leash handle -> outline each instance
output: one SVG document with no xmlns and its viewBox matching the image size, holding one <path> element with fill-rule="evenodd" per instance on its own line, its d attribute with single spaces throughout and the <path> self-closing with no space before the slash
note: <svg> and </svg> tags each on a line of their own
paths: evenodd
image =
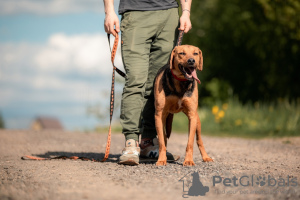
<svg viewBox="0 0 300 200">
<path fill-rule="evenodd" d="M 110 41 L 110 34 L 107 34 L 108 39 L 109 47 L 111 54 L 111 60 L 114 70 L 116 70 L 118 74 L 125 78 L 126 76 L 126 75 L 123 71 L 119 69 L 115 66 L 114 61 L 117 50 L 117 48 L 119 40 L 119 36 L 117 32 L 116 33 L 115 38 L 112 50 L 111 48 Z"/>
<path fill-rule="evenodd" d="M 182 42 L 183 34 L 184 36 L 184 31 L 180 30 L 178 36 L 176 44 L 176 46 L 180 46 Z"/>
<path fill-rule="evenodd" d="M 119 40 L 119 35 L 116 33 L 114 42 L 112 50 L 111 48 L 110 47 L 111 54 L 111 61 L 114 67 L 114 61 L 116 53 Z M 109 48 L 110 46 L 110 34 L 107 34 L 109 44 Z"/>
</svg>

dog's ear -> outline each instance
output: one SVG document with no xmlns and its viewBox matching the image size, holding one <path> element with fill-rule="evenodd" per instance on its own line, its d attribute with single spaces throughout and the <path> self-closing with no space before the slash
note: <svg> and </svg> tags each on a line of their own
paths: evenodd
<svg viewBox="0 0 300 200">
<path fill-rule="evenodd" d="M 202 52 L 199 48 L 199 56 L 198 54 L 199 57 L 198 70 L 201 71 L 203 70 L 203 57 Z"/>
<path fill-rule="evenodd" d="M 176 52 L 176 46 L 172 51 L 170 57 L 170 63 L 169 61 L 170 69 L 176 68 L 172 65 L 174 64 L 173 59 L 174 56 Z"/>
</svg>

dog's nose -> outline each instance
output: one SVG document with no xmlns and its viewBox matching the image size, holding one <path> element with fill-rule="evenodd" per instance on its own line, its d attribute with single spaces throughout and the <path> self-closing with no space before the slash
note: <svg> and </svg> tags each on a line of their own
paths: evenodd
<svg viewBox="0 0 300 200">
<path fill-rule="evenodd" d="M 189 65 L 193 65 L 195 62 L 196 61 L 192 58 L 189 58 L 191 59 L 187 59 L 189 60 L 187 61 Z"/>
</svg>

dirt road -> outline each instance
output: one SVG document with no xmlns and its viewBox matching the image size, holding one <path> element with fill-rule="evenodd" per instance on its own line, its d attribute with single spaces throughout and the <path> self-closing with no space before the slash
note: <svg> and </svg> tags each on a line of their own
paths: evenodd
<svg viewBox="0 0 300 200">
<path fill-rule="evenodd" d="M 104 155 L 107 134 L 82 133 L 74 132 L 44 132 L 0 130 L 0 200 L 6 200 L 47 199 L 51 200 L 108 199 L 161 199 L 168 200 L 188 198 L 197 199 L 300 199 L 300 138 L 289 138 L 256 140 L 235 138 L 203 137 L 204 143 L 208 154 L 213 158 L 215 162 L 207 163 L 202 162 L 199 150 L 194 146 L 194 160 L 197 166 L 191 167 L 182 167 L 187 139 L 187 135 L 181 134 L 172 134 L 168 145 L 168 151 L 180 155 L 181 159 L 177 162 L 169 164 L 165 167 L 156 167 L 154 163 L 144 163 L 137 166 L 128 166 L 118 165 L 117 161 L 124 144 L 124 137 L 120 134 L 113 134 L 110 159 L 105 163 L 86 161 L 62 160 L 31 161 L 19 159 L 24 155 L 34 155 L 45 157 L 60 155 L 73 156 L 71 155 L 83 156 L 100 160 Z"/>
</svg>

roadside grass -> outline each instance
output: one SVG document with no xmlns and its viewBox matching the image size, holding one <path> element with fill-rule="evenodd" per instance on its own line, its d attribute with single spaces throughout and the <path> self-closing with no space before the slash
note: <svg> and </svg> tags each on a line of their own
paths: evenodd
<svg viewBox="0 0 300 200">
<path fill-rule="evenodd" d="M 202 135 L 216 136 L 252 138 L 279 137 L 294 136 L 300 136 L 300 101 L 291 103 L 286 100 L 279 99 L 275 104 L 265 104 L 257 102 L 253 104 L 242 105 L 238 100 L 233 99 L 228 101 L 228 103 L 218 103 L 210 107 L 208 106 L 200 107 L 198 113 L 201 121 L 202 131 Z M 181 112 L 174 115 L 172 127 L 172 132 L 188 134 L 188 120 L 185 114 Z M 116 120 L 112 126 L 112 133 L 121 133 L 122 129 L 118 120 Z M 105 133 L 108 131 L 108 127 L 96 127 L 97 132 Z"/>
<path fill-rule="evenodd" d="M 236 100 L 231 100 L 227 103 L 222 104 L 220 103 L 213 106 L 200 108 L 198 112 L 201 122 L 202 128 L 202 132 L 204 135 L 219 136 L 228 136 L 252 138 L 276 137 L 291 136 L 300 136 L 300 103 L 290 103 L 286 100 L 279 99 L 275 104 L 265 104 L 257 102 L 253 105 L 251 104 L 243 105 Z M 188 133 L 188 118 L 182 113 L 178 114 L 174 115 L 173 128 L 173 132 L 184 133 Z"/>
</svg>

